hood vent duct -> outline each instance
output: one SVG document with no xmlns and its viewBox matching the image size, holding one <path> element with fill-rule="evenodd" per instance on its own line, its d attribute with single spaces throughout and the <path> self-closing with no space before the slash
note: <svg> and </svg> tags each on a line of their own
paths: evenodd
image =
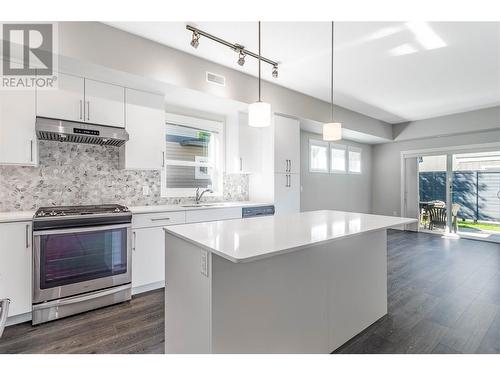
<svg viewBox="0 0 500 375">
<path fill-rule="evenodd" d="M 119 128 L 92 124 L 45 118 L 41 117 L 37 117 L 35 126 L 37 138 L 41 140 L 91 144 L 98 145 L 116 146 L 117 147 L 121 146 L 129 139 L 129 135 L 123 128 Z"/>
</svg>

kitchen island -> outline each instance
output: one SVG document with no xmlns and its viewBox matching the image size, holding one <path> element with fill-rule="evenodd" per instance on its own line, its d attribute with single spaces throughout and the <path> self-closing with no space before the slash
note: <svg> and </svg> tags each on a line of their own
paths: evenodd
<svg viewBox="0 0 500 375">
<path fill-rule="evenodd" d="M 312 211 L 293 214 L 181 225 L 165 227 L 166 271 L 166 353 L 330 353 L 387 313 L 387 287 L 386 228 L 416 222 L 414 219 L 335 211 Z"/>
</svg>

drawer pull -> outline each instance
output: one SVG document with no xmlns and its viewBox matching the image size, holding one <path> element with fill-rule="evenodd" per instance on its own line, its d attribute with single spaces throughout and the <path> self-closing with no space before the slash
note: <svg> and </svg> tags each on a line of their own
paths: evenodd
<svg viewBox="0 0 500 375">
<path fill-rule="evenodd" d="M 165 218 L 151 218 L 151 221 L 160 221 L 167 220 L 167 221 L 171 219 L 168 217 Z"/>
</svg>

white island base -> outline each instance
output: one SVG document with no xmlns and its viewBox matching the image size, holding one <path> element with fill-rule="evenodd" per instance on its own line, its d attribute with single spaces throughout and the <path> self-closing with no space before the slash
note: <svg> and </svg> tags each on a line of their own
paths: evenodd
<svg viewBox="0 0 500 375">
<path fill-rule="evenodd" d="M 214 223 L 199 224 L 195 227 L 183 226 L 166 228 L 166 353 L 330 353 L 382 317 L 387 313 L 387 289 L 386 224 L 382 230 L 357 225 L 356 235 L 348 233 L 337 237 L 328 235 L 320 241 L 287 251 L 262 252 L 259 256 L 235 258 L 234 252 L 228 256 L 220 246 L 232 234 L 244 253 L 246 244 L 241 245 L 241 241 L 249 240 L 248 223 L 244 220 L 265 220 L 265 217 Z M 267 229 L 270 224 L 277 237 L 279 224 L 274 217 L 273 222 L 263 223 Z M 187 235 L 194 229 L 200 238 L 191 238 Z M 281 239 L 264 239 L 277 246 Z M 297 233 L 290 232 L 289 243 Z M 270 235 L 265 231 L 256 235 Z M 254 245 L 261 246 L 262 239 Z M 234 227 L 239 226 L 239 233 Z"/>
</svg>

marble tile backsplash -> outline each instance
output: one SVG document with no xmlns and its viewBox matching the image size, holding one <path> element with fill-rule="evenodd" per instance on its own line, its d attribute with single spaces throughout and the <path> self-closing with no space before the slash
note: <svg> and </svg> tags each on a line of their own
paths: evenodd
<svg viewBox="0 0 500 375">
<path fill-rule="evenodd" d="M 34 210 L 41 206 L 116 203 L 130 206 L 172 204 L 191 202 L 193 198 L 160 197 L 160 172 L 147 170 L 124 170 L 119 168 L 119 149 L 115 147 L 47 141 L 39 141 L 39 167 L 7 166 L 0 166 L 0 211 L 11 211 Z M 248 188 L 248 175 L 234 174 L 226 174 L 223 180 L 223 198 L 205 197 L 206 201 L 243 201 L 249 199 Z M 146 184 L 149 188 L 149 195 L 143 195 L 143 188 Z"/>
</svg>

